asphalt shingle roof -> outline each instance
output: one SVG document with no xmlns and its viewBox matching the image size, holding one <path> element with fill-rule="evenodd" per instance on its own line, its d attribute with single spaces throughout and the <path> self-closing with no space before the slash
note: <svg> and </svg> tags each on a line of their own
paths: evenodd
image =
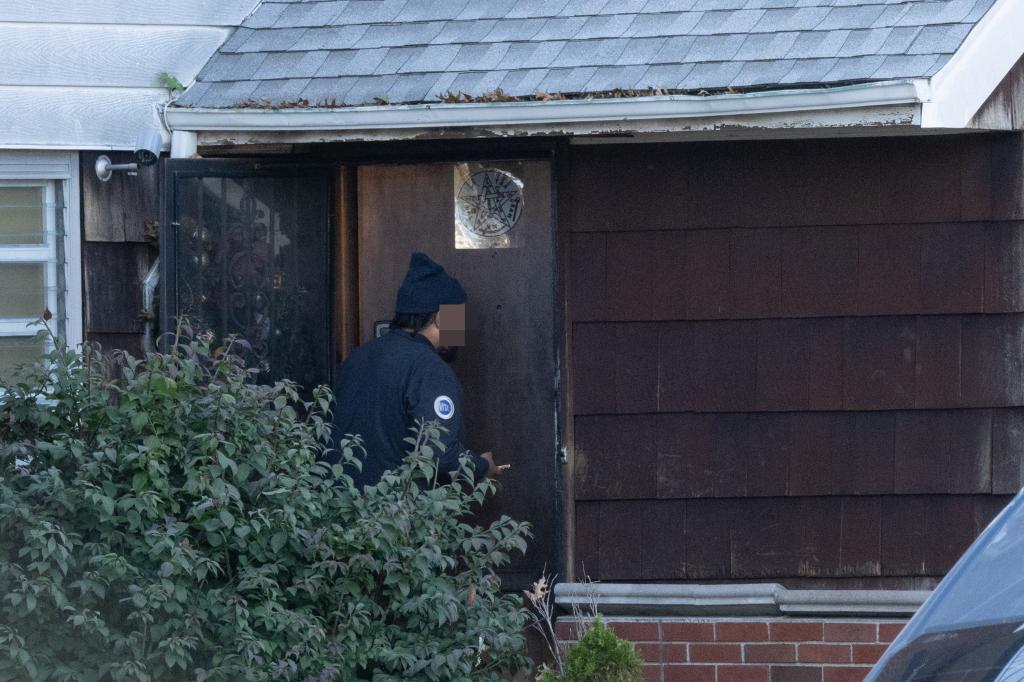
<svg viewBox="0 0 1024 682">
<path fill-rule="evenodd" d="M 213 57 L 178 103 L 185 106 L 220 108 L 256 102 L 271 106 L 307 101 L 310 107 L 433 101 L 447 91 L 480 98 L 499 89 L 510 97 L 626 90 L 706 91 L 833 84 L 931 76 L 942 67 L 996 0 L 265 0 Z"/>
</svg>

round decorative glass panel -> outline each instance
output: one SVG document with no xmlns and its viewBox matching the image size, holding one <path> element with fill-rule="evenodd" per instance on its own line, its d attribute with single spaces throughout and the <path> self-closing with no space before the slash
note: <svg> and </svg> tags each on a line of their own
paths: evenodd
<svg viewBox="0 0 1024 682">
<path fill-rule="evenodd" d="M 506 171 L 494 169 L 486 169 L 472 173 L 463 183 L 457 192 L 455 209 L 457 222 L 465 230 L 475 236 L 488 238 L 503 235 L 513 228 L 521 216 L 523 205 L 523 184 L 517 177 Z"/>
</svg>

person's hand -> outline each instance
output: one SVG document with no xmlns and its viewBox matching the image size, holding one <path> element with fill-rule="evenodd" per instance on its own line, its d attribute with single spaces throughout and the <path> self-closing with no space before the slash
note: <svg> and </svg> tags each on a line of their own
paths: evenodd
<svg viewBox="0 0 1024 682">
<path fill-rule="evenodd" d="M 494 461 L 492 452 L 488 451 L 481 454 L 480 457 L 488 463 L 489 467 L 486 475 L 490 477 L 496 477 L 501 475 L 511 468 L 511 465 L 497 465 Z"/>
</svg>

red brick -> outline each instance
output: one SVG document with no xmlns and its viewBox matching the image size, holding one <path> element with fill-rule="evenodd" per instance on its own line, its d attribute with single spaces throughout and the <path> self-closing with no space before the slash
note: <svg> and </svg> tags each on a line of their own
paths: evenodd
<svg viewBox="0 0 1024 682">
<path fill-rule="evenodd" d="M 862 682 L 870 671 L 871 667 L 825 667 L 823 676 L 824 682 Z"/>
<path fill-rule="evenodd" d="M 724 665 L 718 667 L 718 679 L 722 682 L 768 682 L 769 678 L 769 668 L 766 666 L 752 666 Z"/>
<path fill-rule="evenodd" d="M 634 642 L 647 641 L 659 641 L 659 631 L 657 622 L 621 621 L 613 621 L 606 624 L 621 638 Z"/>
<path fill-rule="evenodd" d="M 634 646 L 639 656 L 647 663 L 661 663 L 662 658 L 661 647 L 661 643 L 636 643 Z"/>
<path fill-rule="evenodd" d="M 662 623 L 663 640 L 668 641 L 692 641 L 696 642 L 707 641 L 714 641 L 714 624 L 709 622 L 705 623 L 691 622 L 677 622 L 666 621 Z"/>
<path fill-rule="evenodd" d="M 887 643 L 892 642 L 904 627 L 906 623 L 883 623 L 879 625 L 879 634 L 878 641 Z"/>
<path fill-rule="evenodd" d="M 690 662 L 725 663 L 737 663 L 742 662 L 741 649 L 739 644 L 692 644 L 689 648 Z"/>
<path fill-rule="evenodd" d="M 579 624 L 573 621 L 561 620 L 555 623 L 555 632 L 559 640 L 564 641 L 577 638 L 576 637 Z"/>
<path fill-rule="evenodd" d="M 888 644 L 854 644 L 852 648 L 852 661 L 856 663 L 873 664 L 877 662 L 888 647 Z"/>
<path fill-rule="evenodd" d="M 647 665 L 643 667 L 643 674 L 645 682 L 661 682 L 661 671 L 662 669 L 660 665 Z"/>
<path fill-rule="evenodd" d="M 807 641 L 821 641 L 823 638 L 823 624 L 820 622 L 794 622 L 774 622 L 770 623 L 770 638 L 774 641 L 788 641 L 792 642 Z"/>
<path fill-rule="evenodd" d="M 822 682 L 822 668 L 815 666 L 770 666 L 770 676 L 771 682 Z"/>
<path fill-rule="evenodd" d="M 669 644 L 667 643 L 662 646 L 662 661 L 665 663 L 683 663 L 687 662 L 687 644 Z"/>
<path fill-rule="evenodd" d="M 873 642 L 877 641 L 877 625 L 874 623 L 824 623 L 824 640 L 831 642 Z"/>
<path fill-rule="evenodd" d="M 798 651 L 798 658 L 800 662 L 821 663 L 849 663 L 851 660 L 851 649 L 850 645 L 829 644 L 800 644 Z"/>
<path fill-rule="evenodd" d="M 721 641 L 754 642 L 768 640 L 768 624 L 765 622 L 719 622 L 715 624 L 716 640 Z"/>
<path fill-rule="evenodd" d="M 783 663 L 796 661 L 796 649 L 794 644 L 749 644 L 744 646 L 744 660 L 748 663 Z"/>
<path fill-rule="evenodd" d="M 687 665 L 683 666 L 675 665 L 668 665 L 663 667 L 664 675 L 664 682 L 715 682 L 716 678 L 716 666 L 710 665 Z"/>
</svg>

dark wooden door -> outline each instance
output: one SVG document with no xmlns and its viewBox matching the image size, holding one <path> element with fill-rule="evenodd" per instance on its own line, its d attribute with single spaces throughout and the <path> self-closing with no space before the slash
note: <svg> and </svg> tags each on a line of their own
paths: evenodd
<svg viewBox="0 0 1024 682">
<path fill-rule="evenodd" d="M 475 166 L 506 171 L 522 181 L 524 203 L 520 217 L 507 236 L 512 248 L 456 249 L 454 227 L 456 163 L 361 166 L 357 178 L 360 337 L 364 342 L 372 336 L 374 321 L 392 318 L 395 296 L 413 251 L 425 251 L 461 281 L 467 292 L 468 343 L 452 366 L 464 387 L 467 446 L 479 451 L 493 450 L 496 460 L 513 466 L 500 480 L 500 491 L 483 512 L 482 520 L 504 513 L 532 524 L 534 534 L 526 557 L 517 557 L 505 577 L 506 587 L 519 587 L 533 581 L 547 565 L 549 571 L 558 570 L 561 544 L 560 494 L 556 429 L 557 389 L 554 325 L 554 244 L 551 165 L 545 160 L 491 162 Z"/>
</svg>

